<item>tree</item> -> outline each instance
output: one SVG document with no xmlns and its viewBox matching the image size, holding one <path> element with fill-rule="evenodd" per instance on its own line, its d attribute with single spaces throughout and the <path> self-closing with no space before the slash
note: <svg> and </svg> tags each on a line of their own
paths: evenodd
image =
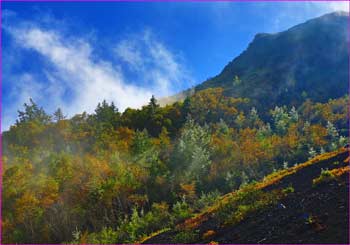
<svg viewBox="0 0 350 245">
<path fill-rule="evenodd" d="M 249 123 L 249 126 L 253 128 L 258 126 L 261 125 L 262 121 L 260 119 L 257 111 L 255 107 L 252 107 L 250 111 L 248 119 Z"/>
<path fill-rule="evenodd" d="M 241 127 L 242 129 L 246 120 L 246 117 L 245 117 L 243 112 L 240 112 L 239 116 L 238 114 L 235 120 L 234 121 L 236 125 L 240 130 Z"/>
<path fill-rule="evenodd" d="M 257 132 L 257 136 L 260 140 L 264 140 L 263 139 L 268 137 L 272 135 L 272 132 L 271 127 L 269 123 L 265 123 L 267 124 L 260 126 Z"/>
<path fill-rule="evenodd" d="M 110 104 L 105 101 L 107 100 L 103 100 L 102 104 L 98 103 L 97 107 L 95 110 L 95 114 L 93 115 L 93 119 L 94 119 L 96 123 L 104 128 L 116 128 L 120 123 L 120 114 L 117 107 L 116 107 L 112 101 L 111 104 Z"/>
<path fill-rule="evenodd" d="M 211 163 L 210 156 L 210 145 L 211 137 L 208 129 L 206 126 L 202 127 L 194 122 L 192 118 L 188 118 L 188 119 L 184 126 L 183 130 L 172 155 L 172 166 L 179 175 L 178 177 L 186 175 L 188 180 L 195 180 L 200 181 L 206 172 L 207 173 L 209 167 Z"/>
<path fill-rule="evenodd" d="M 58 122 L 65 119 L 67 117 L 65 116 L 64 116 L 62 111 L 61 108 L 59 108 L 54 112 L 53 117 L 53 119 L 57 122 Z"/>
<path fill-rule="evenodd" d="M 134 138 L 132 142 L 132 148 L 133 154 L 137 155 L 141 154 L 145 152 L 151 147 L 151 142 L 148 133 L 146 129 L 142 130 L 144 131 L 136 131 Z"/>
<path fill-rule="evenodd" d="M 332 141 L 333 141 L 337 139 L 339 135 L 339 134 L 333 123 L 332 123 L 329 121 L 327 121 L 327 127 L 326 125 L 328 137 L 329 135 Z"/>
<path fill-rule="evenodd" d="M 223 135 L 227 135 L 229 132 L 229 128 L 225 121 L 221 119 L 220 118 L 220 122 L 217 125 L 217 129 L 218 133 L 222 134 Z"/>
<path fill-rule="evenodd" d="M 171 124 L 171 121 L 168 119 L 164 120 L 163 114 L 163 110 L 160 110 L 160 107 L 155 97 L 152 94 L 152 96 L 149 103 L 145 109 L 145 106 L 141 112 L 145 114 L 143 118 L 144 122 L 144 126 L 152 136 L 157 136 L 160 134 L 161 130 L 167 120 L 169 122 L 166 124 Z"/>
<path fill-rule="evenodd" d="M 276 106 L 271 112 L 273 118 L 274 126 L 274 127 L 276 131 L 279 135 L 283 135 L 286 133 L 290 118 L 287 112 L 285 107 L 280 107 Z"/>
<path fill-rule="evenodd" d="M 241 83 L 241 81 L 237 75 L 236 75 L 233 80 L 233 85 L 236 86 L 240 85 Z"/>
<path fill-rule="evenodd" d="M 17 125 L 22 124 L 28 122 L 32 122 L 34 121 L 41 124 L 47 124 L 51 121 L 51 117 L 47 114 L 46 113 L 42 107 L 39 108 L 37 104 L 34 102 L 32 98 L 30 98 L 30 104 L 24 103 L 24 111 L 18 111 L 18 118 L 16 122 Z"/>
<path fill-rule="evenodd" d="M 314 158 L 317 154 L 317 151 L 312 147 L 310 147 L 309 150 L 309 159 L 310 159 Z"/>
<path fill-rule="evenodd" d="M 2 222 L 4 243 L 66 243 L 73 240 L 78 243 L 108 243 L 137 242 L 146 236 L 165 227 L 172 227 L 203 208 L 210 208 L 217 198 L 209 198 L 212 190 L 227 193 L 255 180 L 261 179 L 272 171 L 303 162 L 319 153 L 336 149 L 340 145 L 346 144 L 347 100 L 313 103 L 307 100 L 300 108 L 280 106 L 271 109 L 271 118 L 265 117 L 267 111 L 262 110 L 260 119 L 256 109 L 244 99 L 228 97 L 222 88 L 199 91 L 182 101 L 161 108 L 153 95 L 148 104 L 138 109 L 126 109 L 121 116 L 114 103 L 100 102 L 93 114 L 82 113 L 66 120 L 60 107 L 51 118 L 31 100 L 19 114 L 18 123 L 3 134 L 3 218 Z"/>
<path fill-rule="evenodd" d="M 297 111 L 295 107 L 293 106 L 290 111 L 289 114 L 289 115 L 291 122 L 295 123 L 298 122 L 299 116 Z"/>
<path fill-rule="evenodd" d="M 159 103 L 158 105 L 157 100 L 153 94 L 148 105 L 149 110 L 151 115 L 155 114 L 155 113 L 157 109 L 158 107 L 159 109 Z"/>
</svg>

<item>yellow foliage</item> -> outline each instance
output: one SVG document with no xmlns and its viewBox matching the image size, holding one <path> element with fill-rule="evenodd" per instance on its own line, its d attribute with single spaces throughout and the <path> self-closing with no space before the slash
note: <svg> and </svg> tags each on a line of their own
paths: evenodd
<svg viewBox="0 0 350 245">
<path fill-rule="evenodd" d="M 29 192 L 25 192 L 16 202 L 14 206 L 15 206 L 15 208 L 16 218 L 19 223 L 24 223 L 31 222 L 31 219 L 37 218 L 39 209 L 40 201 L 35 197 L 34 193 Z"/>
<path fill-rule="evenodd" d="M 334 170 L 330 170 L 330 173 L 337 177 L 341 176 L 346 173 L 349 173 L 350 171 L 350 167 L 349 165 L 344 167 L 333 169 Z"/>
<path fill-rule="evenodd" d="M 207 239 L 215 235 L 216 233 L 216 232 L 212 230 L 209 230 L 205 232 L 202 237 L 203 239 Z"/>
<path fill-rule="evenodd" d="M 342 148 L 337 151 L 326 153 L 319 155 L 312 159 L 304 163 L 295 166 L 288 169 L 273 173 L 266 177 L 265 177 L 263 181 L 247 187 L 245 188 L 254 188 L 260 190 L 265 188 L 276 183 L 285 177 L 294 173 L 306 167 L 324 160 L 330 160 L 333 158 L 338 156 L 348 151 Z M 191 218 L 187 220 L 183 223 L 176 226 L 180 229 L 194 229 L 205 221 L 222 206 L 227 204 L 230 200 L 232 198 L 239 193 L 245 191 L 244 187 L 243 189 L 223 195 L 217 202 L 217 203 L 205 210 Z"/>
<path fill-rule="evenodd" d="M 180 193 L 190 200 L 192 200 L 196 198 L 196 187 L 194 182 L 193 182 L 189 184 L 180 184 L 181 189 L 182 193 Z"/>
</svg>

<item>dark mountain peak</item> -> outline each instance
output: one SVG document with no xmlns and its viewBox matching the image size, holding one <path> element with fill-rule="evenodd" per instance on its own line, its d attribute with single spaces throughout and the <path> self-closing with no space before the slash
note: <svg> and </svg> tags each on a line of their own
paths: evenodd
<svg viewBox="0 0 350 245">
<path fill-rule="evenodd" d="M 275 33 L 257 33 L 254 38 L 252 42 L 260 40 L 266 38 L 270 38 L 278 36 L 298 30 L 304 30 L 308 28 L 314 28 L 315 23 L 316 24 L 323 25 L 328 24 L 333 25 L 340 24 L 342 28 L 346 28 L 346 26 L 344 26 L 344 22 L 348 21 L 349 13 L 350 12 L 342 11 L 337 11 L 329 13 L 328 13 L 305 22 L 294 26 L 284 31 L 279 32 Z"/>
<path fill-rule="evenodd" d="M 323 15 L 317 18 L 331 18 L 344 16 L 347 17 L 349 16 L 349 12 L 345 11 L 333 11 L 335 12 L 328 13 Z"/>
<path fill-rule="evenodd" d="M 303 30 L 307 28 L 324 27 L 335 26 L 337 25 L 342 28 L 347 28 L 347 25 L 343 25 L 346 24 L 348 20 L 349 14 L 350 13 L 342 11 L 338 11 L 336 12 L 329 13 L 313 19 L 307 21 L 303 23 L 291 28 L 287 31 L 298 29 L 299 29 Z"/>
<path fill-rule="evenodd" d="M 323 102 L 327 101 L 332 98 L 337 98 L 346 94 L 348 81 L 348 50 L 347 46 L 348 12 L 338 12 L 331 13 L 312 19 L 281 32 L 272 34 L 258 32 L 245 51 L 229 63 L 220 74 L 208 80 L 196 87 L 197 90 L 213 87 L 223 87 L 226 94 L 236 97 L 246 97 L 251 99 L 253 105 L 257 107 L 261 106 L 285 104 L 298 106 L 306 99 Z M 234 82 L 236 76 L 240 77 L 240 82 Z"/>
<path fill-rule="evenodd" d="M 337 12 L 332 12 L 313 19 L 309 20 L 305 22 L 294 26 L 284 31 L 279 32 L 275 33 L 260 33 L 256 34 L 252 42 L 253 43 L 262 40 L 270 39 L 279 37 L 287 35 L 291 37 L 294 35 L 295 38 L 301 35 L 307 35 L 311 31 L 325 31 L 329 34 L 336 34 L 340 30 L 344 30 L 340 33 L 347 33 L 343 31 L 347 31 L 348 27 L 347 24 L 349 13 L 344 11 L 335 11 Z M 331 28 L 335 28 L 335 30 L 329 29 Z"/>
<path fill-rule="evenodd" d="M 265 33 L 257 33 L 254 38 L 253 41 L 253 43 L 256 39 L 257 40 L 264 38 L 269 37 L 275 34 Z"/>
</svg>

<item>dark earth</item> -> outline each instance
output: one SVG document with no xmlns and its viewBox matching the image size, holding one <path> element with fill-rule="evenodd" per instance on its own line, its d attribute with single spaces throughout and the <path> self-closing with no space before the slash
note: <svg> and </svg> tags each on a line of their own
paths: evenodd
<svg viewBox="0 0 350 245">
<path fill-rule="evenodd" d="M 343 167 L 347 165 L 344 161 L 348 155 L 348 151 L 328 160 L 322 161 L 304 168 L 296 173 L 282 179 L 279 183 L 266 187 L 265 191 L 293 186 L 295 191 L 280 201 L 278 205 L 272 206 L 267 209 L 252 214 L 235 226 L 221 227 L 210 218 L 198 227 L 199 234 L 202 234 L 209 230 L 214 230 L 216 234 L 206 240 L 199 239 L 196 243 L 209 243 L 212 241 L 219 243 L 243 243 L 257 244 L 290 243 L 349 244 L 349 174 L 345 173 L 340 177 L 334 180 L 313 186 L 311 181 L 320 175 L 322 169 L 331 169 Z M 154 237 L 146 241 L 146 243 L 171 243 L 171 239 L 176 233 L 176 231 L 169 231 Z"/>
</svg>

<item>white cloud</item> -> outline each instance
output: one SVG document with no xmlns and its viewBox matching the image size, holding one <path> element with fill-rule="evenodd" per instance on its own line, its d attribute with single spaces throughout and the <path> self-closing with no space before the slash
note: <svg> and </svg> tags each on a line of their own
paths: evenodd
<svg viewBox="0 0 350 245">
<path fill-rule="evenodd" d="M 268 14 L 265 15 L 264 22 L 266 23 L 265 28 L 271 32 L 276 32 L 283 31 L 295 25 L 306 21 L 310 19 L 318 17 L 332 12 L 339 11 L 344 11 L 349 12 L 349 3 L 346 1 L 337 1 L 339 2 L 331 1 L 316 1 L 294 2 L 283 2 L 279 3 L 278 8 L 279 8 L 274 15 Z M 276 4 L 272 2 L 265 2 L 263 3 L 259 3 L 258 7 L 259 13 L 263 13 L 262 9 L 268 6 L 272 7 L 276 7 Z"/>
<path fill-rule="evenodd" d="M 185 82 L 188 86 L 193 84 L 192 79 L 185 67 L 178 61 L 181 57 L 176 56 L 165 47 L 162 43 L 158 41 L 150 30 L 146 30 L 139 35 L 130 35 L 126 38 L 120 41 L 116 46 L 114 50 L 116 55 L 130 66 L 136 73 L 141 75 L 144 82 L 149 84 L 152 83 L 157 87 L 158 93 L 162 96 L 169 94 L 174 91 L 178 91 Z"/>
<path fill-rule="evenodd" d="M 23 104 L 29 101 L 29 99 L 34 97 L 38 99 L 43 99 L 41 91 L 45 89 L 32 75 L 27 73 L 23 73 L 23 74 L 12 78 L 18 82 L 14 83 L 11 92 L 7 96 L 12 102 L 12 103 L 3 108 L 3 116 L 1 124 L 2 131 L 8 129 L 12 123 L 13 124 L 17 115 L 17 111 L 21 108 Z"/>
<path fill-rule="evenodd" d="M 92 113 L 101 100 L 113 101 L 121 111 L 128 107 L 138 108 L 146 103 L 153 94 L 159 97 L 173 93 L 176 84 L 190 80 L 191 78 L 172 53 L 159 41 L 155 39 L 150 31 L 146 31 L 139 35 L 133 35 L 133 40 L 129 39 L 122 40 L 116 45 L 115 52 L 128 66 L 132 70 L 137 73 L 140 79 L 144 78 L 145 82 L 139 85 L 125 78 L 122 65 L 114 63 L 96 56 L 91 43 L 78 37 L 64 36 L 57 30 L 48 30 L 32 24 L 8 28 L 4 29 L 9 32 L 16 42 L 16 45 L 25 49 L 35 51 L 50 65 L 41 68 L 46 77 L 45 83 L 34 83 L 32 78 L 29 84 L 28 79 L 17 80 L 16 85 L 12 87 L 13 91 L 21 91 L 12 104 L 4 113 L 5 124 L 3 128 L 6 130 L 9 124 L 15 122 L 12 110 L 16 110 L 31 97 L 41 105 L 51 111 L 60 106 L 70 116 L 85 111 Z M 67 92 L 71 94 L 71 99 L 67 101 Z"/>
<path fill-rule="evenodd" d="M 323 8 L 327 8 L 330 11 L 344 11 L 349 12 L 349 2 L 347 1 L 343 1 L 341 2 L 330 2 L 322 3 L 326 6 Z M 320 4 L 322 4 L 321 2 Z"/>
<path fill-rule="evenodd" d="M 124 61 L 130 65 L 132 69 L 137 70 L 139 70 L 140 66 L 143 64 L 140 51 L 137 47 L 135 42 L 128 40 L 121 40 L 115 48 L 115 53 Z"/>
<path fill-rule="evenodd" d="M 39 53 L 54 65 L 56 71 L 56 75 L 65 80 L 65 84 L 74 92 L 75 98 L 73 104 L 65 106 L 69 113 L 75 113 L 84 110 L 91 112 L 96 107 L 97 103 L 105 99 L 109 101 L 115 101 L 119 108 L 124 109 L 128 106 L 135 107 L 139 107 L 148 100 L 152 93 L 148 90 L 140 87 L 129 85 L 125 82 L 122 74 L 117 70 L 112 68 L 112 64 L 106 61 L 94 61 L 91 55 L 92 49 L 88 42 L 80 40 L 74 40 L 67 44 L 58 33 L 53 31 L 47 31 L 37 28 L 30 28 L 28 29 L 15 29 L 11 32 L 18 43 L 23 45 L 25 48 L 32 49 Z M 58 90 L 56 96 L 63 96 Z"/>
</svg>

